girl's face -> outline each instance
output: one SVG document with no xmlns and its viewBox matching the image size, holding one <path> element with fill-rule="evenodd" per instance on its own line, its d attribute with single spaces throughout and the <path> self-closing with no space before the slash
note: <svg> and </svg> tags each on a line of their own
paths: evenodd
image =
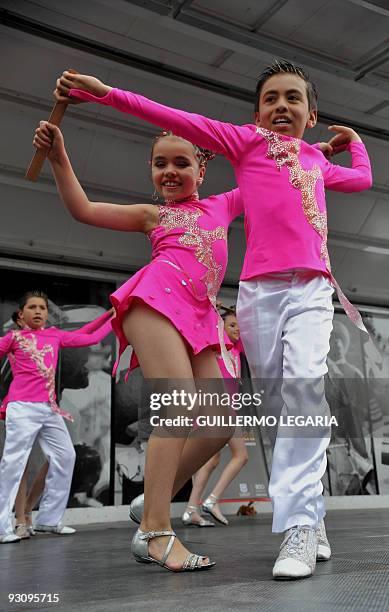
<svg viewBox="0 0 389 612">
<path fill-rule="evenodd" d="M 235 343 L 239 340 L 240 336 L 240 334 L 237 320 L 236 316 L 231 314 L 226 317 L 224 321 L 224 328 L 230 340 L 234 343 Z"/>
<path fill-rule="evenodd" d="M 33 330 L 43 328 L 47 320 L 48 316 L 48 309 L 45 300 L 41 298 L 37 297 L 30 297 L 23 308 L 20 312 L 20 321 L 23 327 L 26 326 Z"/>
<path fill-rule="evenodd" d="M 154 145 L 152 161 L 152 180 L 155 188 L 164 199 L 178 201 L 189 197 L 197 190 L 203 179 L 205 168 L 200 166 L 191 143 L 175 136 L 166 136 L 160 138 Z"/>
</svg>

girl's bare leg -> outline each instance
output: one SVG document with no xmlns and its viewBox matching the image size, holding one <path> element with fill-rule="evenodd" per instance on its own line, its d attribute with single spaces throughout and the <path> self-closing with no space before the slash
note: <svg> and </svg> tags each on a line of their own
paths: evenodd
<svg viewBox="0 0 389 612">
<path fill-rule="evenodd" d="M 179 384 L 179 388 L 192 393 L 196 391 L 193 376 L 192 366 L 184 340 L 169 320 L 138 300 L 135 300 L 123 322 L 123 331 L 136 353 L 145 379 L 169 379 Z M 170 504 L 174 482 L 187 436 L 190 430 L 189 426 L 178 431 L 176 427 L 165 432 L 165 437 L 160 431 L 151 435 L 148 445 L 145 473 L 145 504 L 141 527 L 142 531 L 157 531 L 171 529 L 170 516 Z M 167 563 L 173 569 L 180 569 L 189 551 L 176 538 Z M 169 537 L 153 538 L 149 543 L 149 555 L 160 560 L 165 552 Z M 207 557 L 204 562 L 208 563 Z"/>
<path fill-rule="evenodd" d="M 193 484 L 191 494 L 187 506 L 199 506 L 203 497 L 203 493 L 210 477 L 213 471 L 218 465 L 220 458 L 220 454 L 218 452 L 206 462 L 196 473 L 193 477 Z M 198 512 L 192 512 L 191 516 L 191 520 L 196 523 L 201 523 L 201 517 Z"/>
<path fill-rule="evenodd" d="M 231 459 L 224 469 L 211 494 L 215 496 L 219 500 L 222 496 L 224 491 L 248 461 L 248 455 L 244 440 L 242 437 L 233 437 L 228 442 L 232 455 Z M 212 511 L 217 516 L 223 517 L 218 504 L 215 504 Z"/>
<path fill-rule="evenodd" d="M 188 438 L 184 447 L 173 488 L 173 495 L 175 495 L 190 478 L 194 474 L 203 466 L 226 444 L 233 434 L 235 430 L 225 427 L 220 429 L 214 428 L 212 437 L 205 435 L 194 435 L 197 431 Z M 226 392 L 223 385 L 223 379 L 217 361 L 215 353 L 211 349 L 203 350 L 200 354 L 191 357 L 193 372 L 196 379 L 212 379 L 215 381 L 220 380 L 222 392 Z M 224 413 L 221 407 L 217 412 L 221 415 Z M 227 416 L 230 413 L 226 407 L 224 414 Z"/>
<path fill-rule="evenodd" d="M 42 466 L 36 476 L 29 491 L 26 502 L 25 506 L 26 518 L 26 525 L 31 526 L 32 522 L 31 517 L 31 513 L 38 501 L 42 495 L 44 489 L 46 477 L 49 465 L 47 460 Z"/>
</svg>

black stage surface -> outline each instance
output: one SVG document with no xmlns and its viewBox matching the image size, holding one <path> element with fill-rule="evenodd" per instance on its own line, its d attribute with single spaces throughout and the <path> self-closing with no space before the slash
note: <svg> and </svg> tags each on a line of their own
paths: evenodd
<svg viewBox="0 0 389 612">
<path fill-rule="evenodd" d="M 175 519 L 174 525 L 179 535 L 193 552 L 206 553 L 218 563 L 211 571 L 180 574 L 174 574 L 154 565 L 137 564 L 130 556 L 129 537 L 134 528 L 122 523 L 80 527 L 75 536 L 40 535 L 20 543 L 0 545 L 0 612 L 32 610 L 110 612 L 128 611 L 183 612 L 261 611 L 272 612 L 339 612 L 343 611 L 368 612 L 389 611 L 389 510 L 330 511 L 326 522 L 334 556 L 330 561 L 318 564 L 313 578 L 298 581 L 278 582 L 271 579 L 271 569 L 277 553 L 280 537 L 270 534 L 271 515 L 255 517 L 233 517 L 229 527 L 218 526 L 211 529 L 185 528 Z M 8 593 L 40 594 L 45 593 L 58 594 L 60 603 L 8 603 Z"/>
</svg>

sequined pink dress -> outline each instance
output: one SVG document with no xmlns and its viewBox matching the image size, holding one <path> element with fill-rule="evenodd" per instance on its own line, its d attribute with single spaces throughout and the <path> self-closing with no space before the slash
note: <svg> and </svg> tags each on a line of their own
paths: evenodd
<svg viewBox="0 0 389 612">
<path fill-rule="evenodd" d="M 244 211 L 239 190 L 235 190 L 204 199 L 159 206 L 159 224 L 149 235 L 152 247 L 152 261 L 133 276 L 111 295 L 111 301 L 117 313 L 111 324 L 119 340 L 119 356 L 129 344 L 122 330 L 122 321 L 134 298 L 138 298 L 168 318 L 186 340 L 193 354 L 198 354 L 208 346 L 220 353 L 223 349 L 220 337 L 220 319 L 215 308 L 217 294 L 225 273 L 227 262 L 227 229 L 232 220 Z M 130 369 L 139 365 L 136 357 L 133 353 Z"/>
</svg>

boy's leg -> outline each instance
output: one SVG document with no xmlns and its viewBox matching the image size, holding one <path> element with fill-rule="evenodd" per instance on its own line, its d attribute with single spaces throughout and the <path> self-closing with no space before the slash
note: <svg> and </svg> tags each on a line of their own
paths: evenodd
<svg viewBox="0 0 389 612">
<path fill-rule="evenodd" d="M 284 415 L 287 409 L 279 392 L 282 376 L 282 394 L 291 406 L 295 405 L 294 396 L 297 400 L 296 390 L 300 387 L 288 384 L 288 380 L 294 377 L 322 377 L 326 371 L 325 361 L 328 352 L 333 313 L 332 298 L 333 289 L 327 280 L 319 274 L 293 272 L 275 275 L 272 281 L 269 276 L 240 284 L 237 313 L 242 339 L 253 379 L 264 379 L 267 392 L 261 409 L 277 417 L 282 409 Z M 312 470 L 306 498 L 301 494 L 300 513 L 298 525 L 317 523 L 325 515 L 320 476 L 325 470 L 325 450 L 329 441 L 326 435 L 316 439 L 310 438 L 306 457 L 298 452 L 308 439 L 278 438 L 273 460 L 272 473 L 269 490 L 273 500 L 274 517 L 273 530 L 279 531 L 284 528 L 289 518 L 288 498 L 290 494 L 305 489 L 304 476 Z M 317 410 L 325 411 L 327 406 L 319 382 L 319 389 L 312 386 L 312 394 L 318 402 Z M 311 528 L 306 532 L 297 535 L 305 540 L 306 548 L 316 539 Z M 288 546 L 296 541 L 295 533 L 288 534 L 284 541 Z M 308 573 L 293 576 L 311 575 L 313 570 L 306 568 Z M 272 388 L 270 378 L 276 379 Z M 269 437 L 274 440 L 274 430 Z M 297 316 L 305 313 L 304 319 Z M 301 401 L 298 409 L 301 415 Z M 313 498 L 313 508 L 309 507 Z M 321 324 L 323 328 L 318 334 Z M 296 520 L 295 514 L 291 519 Z M 289 471 L 291 467 L 293 476 Z"/>
<path fill-rule="evenodd" d="M 318 533 L 326 533 L 322 520 L 325 513 L 321 479 L 326 469 L 326 451 L 330 438 L 330 427 L 279 429 L 274 452 L 271 478 L 269 489 L 273 504 L 273 531 L 286 531 L 273 572 L 274 578 L 289 579 L 308 577 L 314 572 L 318 552 Z M 328 353 L 333 314 L 332 297 L 333 289 L 328 280 L 321 275 L 311 276 L 307 273 L 297 273 L 291 288 L 289 314 L 283 333 L 284 353 L 282 395 L 284 402 L 282 415 L 292 417 L 323 417 L 330 416 L 324 392 L 324 376 L 327 371 L 326 360 Z M 330 556 L 329 544 L 326 549 Z"/>
<path fill-rule="evenodd" d="M 0 468 L 0 536 L 13 532 L 12 521 L 12 511 L 22 476 L 35 439 L 42 423 L 42 412 L 39 408 L 40 404 L 34 403 L 11 402 L 8 406 L 6 420 L 6 438 Z"/>
<path fill-rule="evenodd" d="M 75 460 L 75 451 L 69 434 L 65 424 L 63 418 L 57 414 L 52 412 L 50 407 L 47 407 L 49 411 L 39 436 L 39 442 L 43 451 L 49 462 L 49 466 L 46 478 L 45 485 L 36 519 L 36 526 L 42 526 L 56 528 L 61 521 L 66 508 L 70 490 Z"/>
<path fill-rule="evenodd" d="M 332 298 L 333 288 L 327 279 L 320 275 L 309 278 L 309 273 L 296 273 L 291 289 L 289 316 L 285 324 L 283 338 L 284 347 L 282 397 L 284 402 L 282 412 L 283 416 L 308 418 L 317 416 L 330 417 L 330 411 L 325 397 L 324 376 L 327 371 L 326 361 L 329 348 L 329 340 L 332 328 L 333 312 Z M 321 480 L 326 470 L 326 452 L 331 433 L 329 427 L 296 427 L 279 429 L 273 456 L 273 462 L 269 491 L 273 504 L 273 531 L 282 532 L 296 525 L 306 525 L 316 527 L 325 514 Z"/>
</svg>

